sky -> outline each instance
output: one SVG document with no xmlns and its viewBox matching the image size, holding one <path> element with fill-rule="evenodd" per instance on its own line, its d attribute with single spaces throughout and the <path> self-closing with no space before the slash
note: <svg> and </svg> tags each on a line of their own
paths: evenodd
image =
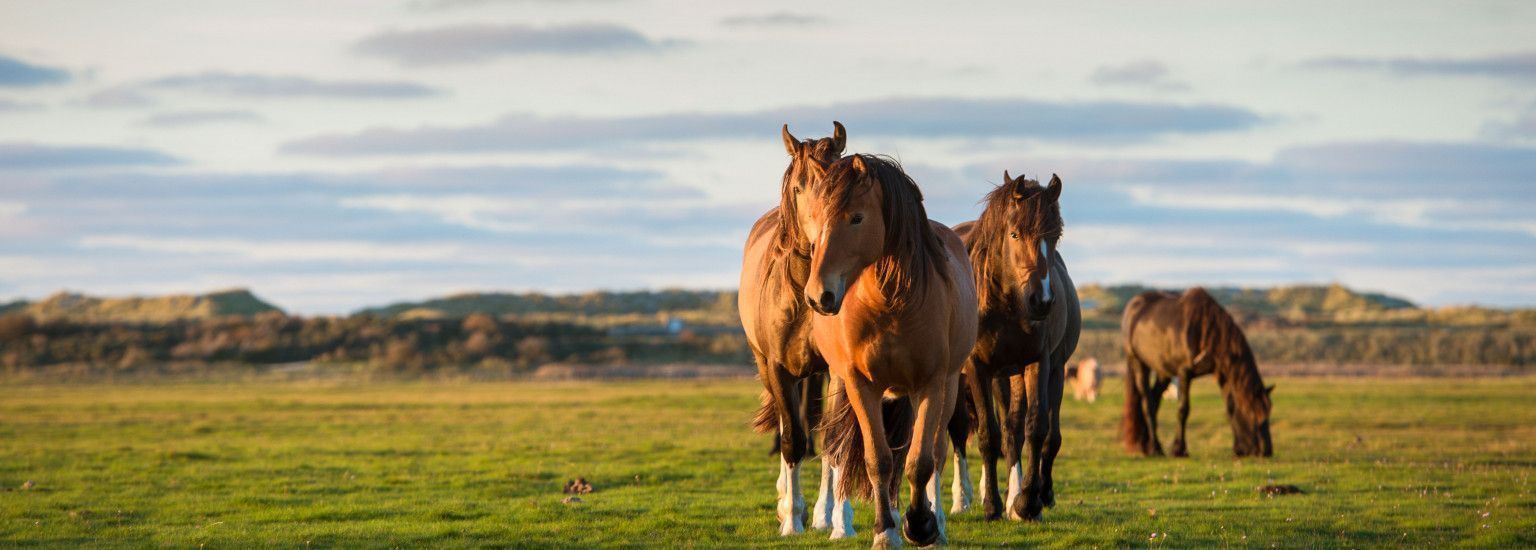
<svg viewBox="0 0 1536 550">
<path fill-rule="evenodd" d="M 0 2 L 0 300 L 37 299 L 61 290 L 108 296 L 200 292 L 243 286 L 292 313 L 340 315 L 366 306 L 466 292 L 735 287 L 746 233 L 755 219 L 775 204 L 787 157 L 779 135 L 781 123 L 803 138 L 828 136 L 834 119 L 847 125 L 850 151 L 898 158 L 923 188 L 930 217 L 950 225 L 976 217 L 979 198 L 1009 172 L 1064 180 L 1062 254 L 1077 282 L 1165 286 L 1331 283 L 1396 294 L 1426 305 L 1536 306 L 1536 4 L 1521 2 L 1056 3 L 1052 2 L 668 2 L 652 0 L 88 1 Z"/>
</svg>

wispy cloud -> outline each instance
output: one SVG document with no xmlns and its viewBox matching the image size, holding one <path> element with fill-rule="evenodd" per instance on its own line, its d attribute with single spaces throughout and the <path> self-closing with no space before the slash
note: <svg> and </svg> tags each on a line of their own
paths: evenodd
<svg viewBox="0 0 1536 550">
<path fill-rule="evenodd" d="M 0 112 L 17 112 L 43 110 L 46 107 L 40 103 L 15 101 L 10 99 L 0 98 Z"/>
<path fill-rule="evenodd" d="M 603 23 L 581 23 L 541 27 L 517 24 L 496 25 L 488 24 L 472 24 L 417 30 L 392 30 L 366 37 L 352 47 L 359 54 L 384 58 L 405 65 L 417 66 L 483 62 L 506 56 L 533 55 L 579 55 L 655 51 L 682 44 L 675 40 L 654 40 L 634 29 L 619 25 Z"/>
<path fill-rule="evenodd" d="M 737 113 L 678 113 L 630 117 L 547 117 L 524 114 L 511 114 L 485 125 L 460 127 L 378 128 L 351 134 L 323 135 L 289 142 L 280 147 L 284 153 L 328 156 L 576 149 L 627 143 L 646 143 L 772 136 L 783 123 L 824 125 L 831 120 L 840 120 L 861 135 L 926 137 L 1015 138 L 1067 141 L 1143 141 L 1170 134 L 1198 134 L 1249 129 L 1265 122 L 1264 116 L 1242 108 L 1223 105 L 1115 102 L 1057 102 L 1023 99 L 897 98 L 814 106 L 801 106 Z"/>
<path fill-rule="evenodd" d="M 429 12 L 502 5 L 524 5 L 528 4 L 550 6 L 565 4 L 592 4 L 611 3 L 619 0 L 414 0 L 408 4 L 410 9 Z"/>
<path fill-rule="evenodd" d="M 368 241 L 301 240 L 206 239 L 132 235 L 93 235 L 80 238 L 76 245 L 88 249 L 116 249 L 165 254 L 207 256 L 223 256 L 258 262 L 414 262 L 447 260 L 462 254 L 462 246 L 451 243 L 388 243 Z"/>
<path fill-rule="evenodd" d="M 125 109 L 151 107 L 158 103 L 154 98 L 139 89 L 128 87 L 115 87 L 98 91 L 74 102 L 75 104 L 91 108 L 108 109 Z"/>
<path fill-rule="evenodd" d="M 71 80 L 70 72 L 62 69 L 33 64 L 8 56 L 0 55 L 0 87 L 26 87 L 57 84 L 61 84 Z"/>
<path fill-rule="evenodd" d="M 1189 89 L 1189 84 L 1172 79 L 1170 70 L 1163 62 L 1153 59 L 1143 59 L 1116 65 L 1101 65 L 1088 77 L 1091 83 L 1108 86 L 1132 86 L 1143 87 L 1166 91 L 1184 91 Z"/>
<path fill-rule="evenodd" d="M 720 20 L 722 26 L 739 28 L 744 27 L 773 28 L 800 27 L 819 25 L 827 22 L 827 19 L 820 16 L 787 12 L 776 12 L 776 13 L 757 15 L 740 15 L 727 17 Z"/>
<path fill-rule="evenodd" d="M 239 110 L 222 110 L 218 111 L 185 111 L 162 113 L 151 116 L 141 121 L 140 124 L 146 126 L 170 128 L 222 123 L 252 123 L 261 122 L 266 119 L 254 112 Z"/>
<path fill-rule="evenodd" d="M 1478 76 L 1523 79 L 1536 78 L 1536 52 L 1514 53 L 1473 57 L 1394 57 L 1340 56 L 1317 58 L 1305 62 L 1302 66 L 1323 69 L 1379 71 L 1402 75 Z"/>
<path fill-rule="evenodd" d="M 64 146 L 27 143 L 0 143 L 0 170 L 17 170 L 117 166 L 171 165 L 181 162 L 176 158 L 161 152 L 149 149 L 100 146 Z"/>
<path fill-rule="evenodd" d="M 365 99 L 388 99 L 429 97 L 441 94 L 440 90 L 413 82 L 394 80 L 324 80 L 301 76 L 242 74 L 215 71 L 192 74 L 167 76 L 149 81 L 139 85 L 144 89 L 185 91 L 234 97 L 258 98 L 295 97 L 319 97 Z"/>
</svg>

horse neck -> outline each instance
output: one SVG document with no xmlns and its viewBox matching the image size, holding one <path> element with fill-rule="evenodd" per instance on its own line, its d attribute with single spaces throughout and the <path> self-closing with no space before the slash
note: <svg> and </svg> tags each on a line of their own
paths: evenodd
<svg viewBox="0 0 1536 550">
<path fill-rule="evenodd" d="M 1264 391 L 1262 379 L 1259 373 L 1252 363 L 1241 358 L 1228 356 L 1216 361 L 1216 371 L 1222 383 L 1222 390 L 1225 401 L 1232 406 L 1235 416 L 1247 420 L 1252 409 L 1246 405 L 1257 399 L 1261 399 Z"/>
</svg>

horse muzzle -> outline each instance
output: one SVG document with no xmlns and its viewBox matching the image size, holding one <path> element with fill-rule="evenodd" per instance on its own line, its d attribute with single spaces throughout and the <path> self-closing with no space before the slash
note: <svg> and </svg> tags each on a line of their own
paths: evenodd
<svg viewBox="0 0 1536 550">
<path fill-rule="evenodd" d="M 814 311 L 820 314 L 830 316 L 835 315 L 839 312 L 841 304 L 841 298 L 829 290 L 824 290 L 817 296 L 813 296 L 808 293 L 806 298 L 808 306 Z"/>
</svg>

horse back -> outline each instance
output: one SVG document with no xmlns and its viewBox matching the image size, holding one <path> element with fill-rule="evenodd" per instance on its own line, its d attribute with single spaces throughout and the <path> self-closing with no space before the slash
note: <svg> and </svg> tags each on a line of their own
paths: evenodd
<svg viewBox="0 0 1536 550">
<path fill-rule="evenodd" d="M 1166 376 L 1175 376 L 1191 364 L 1193 356 L 1187 340 L 1188 322 L 1184 317 L 1178 294 L 1156 291 L 1150 291 L 1138 295 L 1128 302 L 1122 317 L 1122 334 L 1127 354 L 1153 370 Z"/>
</svg>

